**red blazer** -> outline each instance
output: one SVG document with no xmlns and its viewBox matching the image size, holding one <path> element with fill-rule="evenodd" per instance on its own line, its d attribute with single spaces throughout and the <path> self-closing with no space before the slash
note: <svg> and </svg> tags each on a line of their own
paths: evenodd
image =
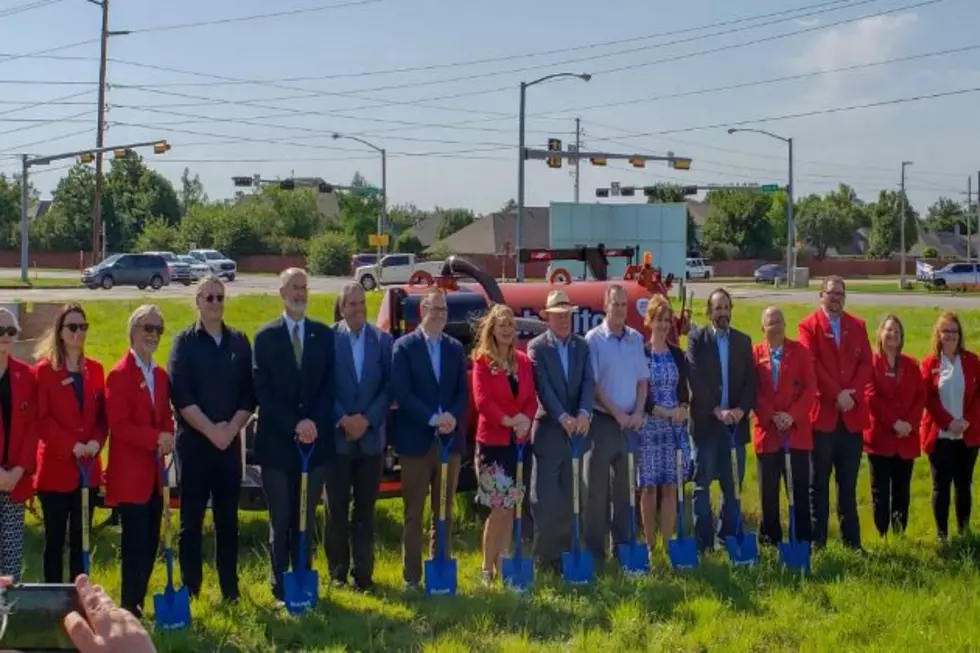
<svg viewBox="0 0 980 653">
<path fill-rule="evenodd" d="M 865 451 L 869 454 L 885 456 L 897 456 L 905 460 L 915 460 L 920 454 L 919 430 L 926 398 L 925 389 L 917 363 L 912 357 L 902 354 L 898 361 L 897 370 L 892 370 L 884 356 L 874 354 L 873 359 L 873 380 L 869 397 L 870 426 L 864 430 Z M 909 423 L 913 430 L 904 438 L 898 438 L 892 425 L 899 420 Z"/>
<path fill-rule="evenodd" d="M 8 357 L 7 373 L 10 377 L 11 401 L 11 411 L 10 440 L 7 465 L 3 469 L 9 470 L 19 466 L 24 469 L 20 480 L 10 492 L 10 500 L 17 503 L 24 503 L 33 496 L 33 477 L 36 466 L 37 449 L 38 443 L 36 424 L 37 394 L 34 373 L 30 366 L 12 357 Z M 6 445 L 4 438 L 5 431 L 2 413 L 0 413 L 0 453 Z"/>
<path fill-rule="evenodd" d="M 753 417 L 753 441 L 757 455 L 782 451 L 782 437 L 772 420 L 776 412 L 786 412 L 792 416 L 794 423 L 789 432 L 791 449 L 809 451 L 813 450 L 813 438 L 810 414 L 815 402 L 817 388 L 812 358 L 806 348 L 799 343 L 788 338 L 783 343 L 777 387 L 773 385 L 772 370 L 769 347 L 765 342 L 755 345 L 753 351 L 757 377 L 757 394 Z"/>
<path fill-rule="evenodd" d="M 809 351 L 813 359 L 817 383 L 817 400 L 811 413 L 814 431 L 828 433 L 835 431 L 840 416 L 849 432 L 856 433 L 862 432 L 869 424 L 869 414 L 867 393 L 872 379 L 872 353 L 865 322 L 846 312 L 841 315 L 840 347 L 836 345 L 830 322 L 823 309 L 819 309 L 799 323 L 799 340 Z M 842 414 L 836 404 L 838 394 L 845 389 L 854 389 L 854 408 Z"/>
<path fill-rule="evenodd" d="M 72 450 L 76 443 L 85 443 L 94 440 L 104 445 L 107 435 L 104 399 L 105 390 L 103 366 L 98 362 L 86 357 L 82 368 L 83 382 L 83 410 L 80 411 L 71 379 L 66 369 L 55 370 L 48 361 L 41 361 L 36 368 L 38 401 L 37 424 L 39 440 L 35 486 L 38 491 L 71 492 L 80 486 L 80 473 Z M 97 455 L 89 474 L 89 487 L 98 488 L 102 481 L 101 457 Z"/>
<path fill-rule="evenodd" d="M 489 446 L 505 446 L 511 443 L 512 430 L 500 424 L 505 417 L 522 413 L 532 420 L 537 409 L 537 399 L 530 360 L 524 352 L 516 351 L 515 356 L 519 384 L 517 396 L 513 394 L 508 377 L 507 372 L 491 370 L 489 363 L 483 358 L 473 364 L 472 393 L 477 413 L 476 441 Z"/>
<path fill-rule="evenodd" d="M 129 352 L 110 371 L 106 380 L 106 413 L 111 436 L 108 447 L 109 460 L 106 472 L 106 503 L 112 507 L 121 503 L 143 504 L 149 501 L 155 488 L 159 487 L 162 480 L 156 456 L 160 432 L 174 433 L 174 423 L 170 400 L 170 384 L 167 372 L 160 366 L 153 368 L 154 389 L 152 402 L 147 383 L 133 353 Z"/>
<path fill-rule="evenodd" d="M 932 454 L 940 430 L 948 428 L 952 418 L 943 407 L 938 394 L 938 385 L 940 358 L 933 354 L 923 359 L 920 369 L 926 389 L 925 411 L 920 428 L 920 436 L 923 451 L 927 454 Z M 964 434 L 964 442 L 969 447 L 980 447 L 980 359 L 972 352 L 964 350 L 960 353 L 961 364 L 965 382 L 964 411 L 964 418 L 971 424 Z"/>
</svg>

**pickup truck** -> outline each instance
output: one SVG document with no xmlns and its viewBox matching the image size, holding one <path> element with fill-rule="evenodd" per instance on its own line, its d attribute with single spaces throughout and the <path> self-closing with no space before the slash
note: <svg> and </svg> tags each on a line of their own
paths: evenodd
<svg viewBox="0 0 980 653">
<path fill-rule="evenodd" d="M 416 272 L 422 271 L 426 272 L 434 277 L 440 275 L 444 266 L 444 261 L 419 261 L 414 254 L 390 254 L 385 256 L 376 264 L 358 266 L 354 272 L 354 280 L 366 290 L 370 291 L 382 285 L 391 284 L 406 284 Z"/>
</svg>

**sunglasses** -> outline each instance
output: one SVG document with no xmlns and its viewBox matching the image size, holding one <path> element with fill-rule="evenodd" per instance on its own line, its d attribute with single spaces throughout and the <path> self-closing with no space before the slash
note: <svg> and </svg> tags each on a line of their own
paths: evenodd
<svg viewBox="0 0 980 653">
<path fill-rule="evenodd" d="M 222 294 L 215 295 L 213 294 L 209 294 L 203 297 L 207 303 L 212 303 L 214 302 L 223 303 L 225 296 Z"/>
<path fill-rule="evenodd" d="M 13 326 L 8 326 L 6 327 L 0 327 L 0 337 L 8 336 L 11 337 L 15 337 L 18 333 L 18 329 Z"/>
<path fill-rule="evenodd" d="M 145 324 L 140 326 L 144 333 L 150 334 L 154 334 L 163 335 L 164 331 L 164 326 L 162 325 Z"/>
<path fill-rule="evenodd" d="M 88 323 L 66 323 L 62 326 L 67 329 L 72 333 L 83 332 L 87 332 L 89 325 Z"/>
</svg>

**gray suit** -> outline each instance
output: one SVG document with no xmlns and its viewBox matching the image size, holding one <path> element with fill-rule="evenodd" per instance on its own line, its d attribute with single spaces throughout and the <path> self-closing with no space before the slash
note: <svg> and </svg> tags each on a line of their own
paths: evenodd
<svg viewBox="0 0 980 653">
<path fill-rule="evenodd" d="M 562 552 L 570 549 L 572 529 L 572 457 L 571 440 L 558 420 L 564 415 L 577 416 L 583 412 L 591 417 L 594 401 L 594 379 L 588 345 L 582 337 L 573 334 L 568 341 L 568 373 L 566 377 L 559 351 L 559 341 L 550 330 L 530 341 L 527 350 L 533 366 L 539 403 L 532 434 L 534 461 L 532 484 L 532 506 L 534 521 L 534 553 L 540 565 L 556 569 Z M 585 436 L 584 449 L 592 446 L 589 437 Z M 581 497 L 585 496 L 582 483 L 580 487 Z"/>
<path fill-rule="evenodd" d="M 345 321 L 334 326 L 335 363 L 334 424 L 338 424 L 345 415 L 364 415 L 370 426 L 357 441 L 349 442 L 343 429 L 338 426 L 334 429 L 334 439 L 337 455 L 329 462 L 326 484 L 329 521 L 325 541 L 325 548 L 331 576 L 334 581 L 346 582 L 353 552 L 353 576 L 355 584 L 365 588 L 371 586 L 374 562 L 373 524 L 375 503 L 378 495 L 385 441 L 385 422 L 390 406 L 389 384 L 391 375 L 392 337 L 369 324 L 364 325 L 360 343 L 356 342 Z M 358 358 L 362 360 L 360 380 L 355 363 L 355 342 L 358 348 Z M 348 514 L 353 493 L 353 515 Z"/>
</svg>

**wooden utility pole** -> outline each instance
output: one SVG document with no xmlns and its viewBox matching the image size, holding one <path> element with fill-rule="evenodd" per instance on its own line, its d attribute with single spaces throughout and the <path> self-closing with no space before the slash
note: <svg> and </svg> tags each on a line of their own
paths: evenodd
<svg viewBox="0 0 980 653">
<path fill-rule="evenodd" d="M 108 26 L 109 10 L 109 0 L 89 1 L 100 6 L 102 10 L 101 31 L 101 46 L 98 97 L 98 109 L 96 147 L 101 150 L 104 144 L 106 103 L 107 47 L 109 32 Z M 101 209 L 104 184 L 103 163 L 103 153 L 98 151 L 95 158 L 96 174 L 93 204 L 92 253 L 92 265 L 96 264 L 100 259 L 100 254 L 102 250 L 102 234 L 103 234 Z"/>
</svg>

